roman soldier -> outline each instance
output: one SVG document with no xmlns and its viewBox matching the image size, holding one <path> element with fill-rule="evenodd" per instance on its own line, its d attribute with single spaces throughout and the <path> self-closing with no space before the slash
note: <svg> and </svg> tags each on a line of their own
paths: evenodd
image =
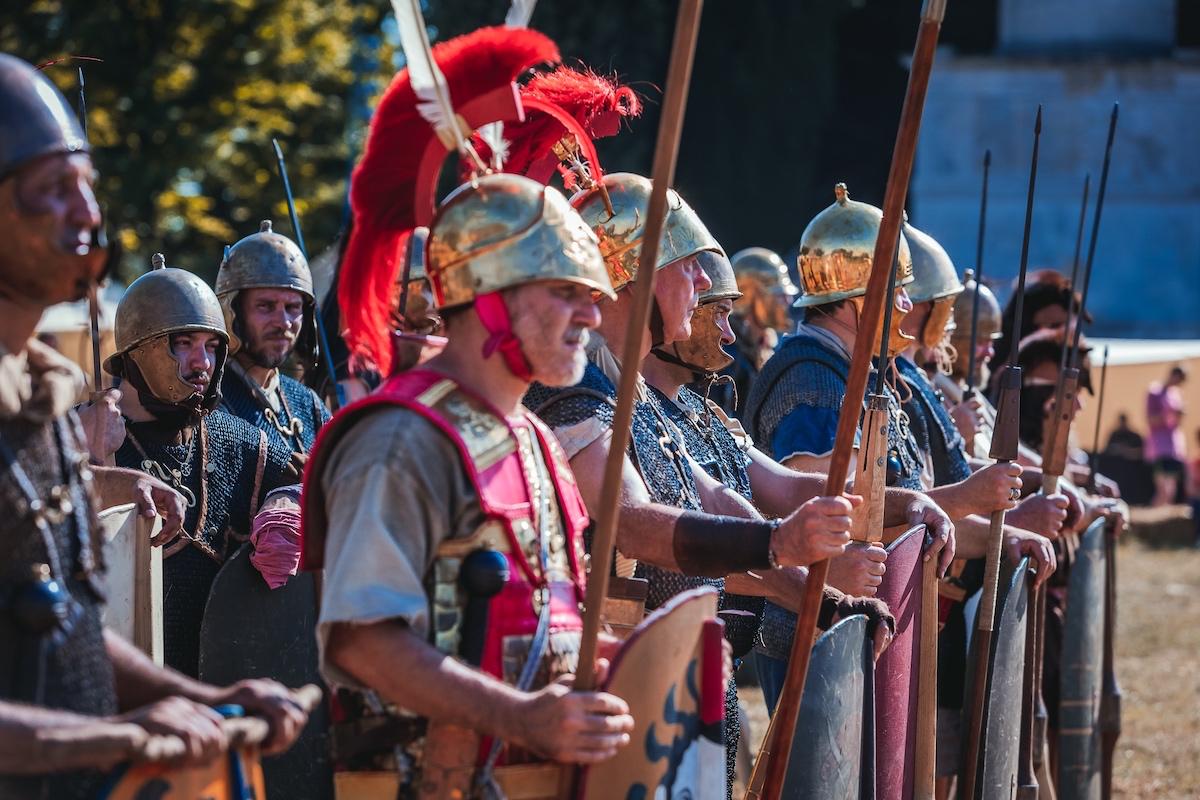
<svg viewBox="0 0 1200 800">
<path fill-rule="evenodd" d="M 714 400 L 730 415 L 740 418 L 753 381 L 761 367 L 777 348 L 780 338 L 792 329 L 790 306 L 799 291 L 791 280 L 783 260 L 773 251 L 760 247 L 742 249 L 730 258 L 740 294 L 730 316 L 730 326 L 736 338 L 732 355 L 733 361 L 721 371 L 732 378 L 732 383 L 714 384 Z"/>
<path fill-rule="evenodd" d="M 323 430 L 308 465 L 303 498 L 304 564 L 326 570 L 318 632 L 325 678 L 339 688 L 346 717 L 333 731 L 335 754 L 348 770 L 386 770 L 389 796 L 436 798 L 513 791 L 511 780 L 531 779 L 541 787 L 525 797 L 550 797 L 558 792 L 560 764 L 604 762 L 628 742 L 633 723 L 626 702 L 605 692 L 571 692 L 566 679 L 577 666 L 585 572 L 582 537 L 589 518 L 565 456 L 549 429 L 520 404 L 531 380 L 557 386 L 577 381 L 585 362 L 584 345 L 599 319 L 592 295 L 613 295 L 594 236 L 561 193 L 520 175 L 475 173 L 439 204 L 421 252 L 447 342 L 444 350 L 423 364 L 392 376 L 372 395 L 340 411 Z M 406 69 L 384 93 L 350 190 L 355 223 L 340 272 L 341 310 L 350 349 L 377 366 L 393 364 L 395 288 L 404 268 L 405 242 L 428 210 L 412 197 L 433 199 L 432 187 L 417 182 L 417 164 L 428 149 L 440 161 L 447 151 L 423 119 Z M 444 42 L 431 51 L 456 102 L 467 104 L 482 82 L 507 87 L 532 64 L 559 60 L 554 43 L 534 31 L 494 27 Z M 490 66 L 483 73 L 463 70 L 482 59 Z"/>
<path fill-rule="evenodd" d="M 771 567 L 800 566 L 843 551 L 850 504 L 846 499 L 819 497 L 824 487 L 819 478 L 769 511 L 777 518 L 768 522 L 737 488 L 715 479 L 702 469 L 661 401 L 640 375 L 626 470 L 621 522 L 617 540 L 617 576 L 648 579 L 646 607 L 653 610 L 683 590 L 707 583 L 723 590 L 719 608 L 728 615 L 743 610 L 724 593 L 725 578 L 753 570 L 764 579 L 745 582 L 761 595 L 767 586 L 797 602 L 803 584 L 794 572 Z M 570 459 L 590 508 L 598 504 L 621 368 L 616 355 L 623 350 L 632 298 L 631 284 L 637 273 L 651 184 L 645 177 L 622 173 L 608 175 L 579 192 L 571 201 L 598 236 L 618 299 L 603 303 L 600 333 L 589 348 L 589 364 L 582 381 L 566 390 L 534 385 L 525 402 L 554 428 Z M 655 269 L 659 272 L 642 364 L 652 347 L 661 353 L 692 337 L 694 305 L 713 285 L 701 266 L 709 253 L 720 257 L 722 250 L 688 204 L 669 189 L 667 218 Z M 838 593 L 829 593 L 827 604 L 849 614 L 853 604 Z M 724 743 L 728 747 L 737 732 L 727 729 Z M 725 634 L 737 638 L 739 626 L 729 626 Z M 676 389 L 681 382 L 670 379 L 661 385 Z M 728 296 L 727 283 L 718 293 Z"/>
<path fill-rule="evenodd" d="M 87 144 L 74 113 L 57 89 L 28 63 L 0 53 L 0 217 L 8 238 L 0 256 L 0 500 L 5 511 L 0 527 L 0 796 L 82 798 L 95 796 L 106 778 L 101 771 L 140 756 L 149 733 L 174 734 L 184 740 L 188 761 L 198 763 L 216 757 L 226 744 L 210 704 L 237 703 L 268 718 L 274 728 L 271 751 L 286 748 L 306 721 L 284 688 L 270 681 L 252 681 L 224 689 L 203 685 L 160 667 L 102 625 L 104 562 L 94 513 L 98 503 L 137 501 L 142 514 L 166 516 L 165 537 L 178 532 L 182 498 L 160 481 L 130 470 L 90 466 L 79 422 L 71 409 L 84 383 L 76 367 L 33 337 L 44 308 L 56 303 L 80 299 L 105 272 L 106 255 L 95 239 L 101 220 L 92 185 L 95 178 Z"/>
<path fill-rule="evenodd" d="M 280 439 L 272 440 L 265 432 L 218 408 L 229 343 L 221 306 L 211 288 L 191 272 L 167 267 L 162 256 L 155 254 L 154 269 L 131 283 L 118 305 L 115 317 L 115 353 L 105 361 L 105 369 L 130 387 L 119 399 L 127 433 L 115 455 L 117 465 L 141 469 L 167 482 L 187 499 L 183 535 L 164 549 L 164 648 L 166 664 L 188 675 L 198 675 L 200 628 L 211 585 L 222 564 L 251 536 L 253 517 L 268 491 L 296 481 L 290 452 Z"/>
<path fill-rule="evenodd" d="M 934 377 L 934 383 L 942 391 L 957 428 L 968 445 L 968 452 L 973 458 L 987 458 L 995 422 L 995 409 L 981 393 L 975 392 L 972 397 L 964 397 L 966 386 L 985 388 L 990 381 L 989 363 L 995 356 L 995 342 L 1002 334 L 1001 308 L 991 289 L 975 280 L 973 270 L 964 270 L 962 292 L 955 297 L 949 338 L 954 354 L 949 374 L 938 372 Z M 976 331 L 975 352 L 975 374 L 968 380 L 971 358 L 971 335 L 976 304 L 978 294 L 978 321 L 973 323 Z"/>
<path fill-rule="evenodd" d="M 902 407 L 910 422 L 910 430 L 921 451 L 924 481 L 941 490 L 944 503 L 960 510 L 954 520 L 961 545 L 960 553 L 967 552 L 988 533 L 988 518 L 995 501 L 983 486 L 968 481 L 988 462 L 972 458 L 945 405 L 945 398 L 929 379 L 928 370 L 943 376 L 955 357 L 949 346 L 955 308 L 964 289 L 949 255 L 933 237 L 905 222 L 902 229 L 912 255 L 914 280 L 906 288 L 913 307 L 902 323 L 902 330 L 914 338 L 909 347 L 894 360 L 904 389 Z M 963 610 L 966 599 L 981 589 L 985 567 L 982 558 L 957 559 L 939 585 L 938 690 L 937 776 L 948 797 L 951 779 L 960 771 L 963 735 L 962 712 L 967 666 L 967 621 Z M 1045 580 L 1055 567 L 1052 545 L 1043 537 L 1056 538 L 1067 517 L 1067 497 L 1032 494 L 1006 515 L 1007 556 L 1017 562 L 1026 553 L 1038 564 L 1038 581 Z M 958 487 L 951 503 L 944 496 Z M 1033 471 L 1040 484 L 1040 472 Z"/>
<path fill-rule="evenodd" d="M 330 418 L 328 410 L 314 391 L 281 369 L 295 352 L 303 359 L 310 358 L 315 345 L 313 282 L 307 262 L 299 247 L 290 239 L 273 231 L 270 219 L 262 222 L 259 231 L 227 248 L 214 283 L 229 341 L 229 356 L 221 383 L 221 409 L 250 423 L 290 452 L 299 473 L 321 425 Z"/>
</svg>

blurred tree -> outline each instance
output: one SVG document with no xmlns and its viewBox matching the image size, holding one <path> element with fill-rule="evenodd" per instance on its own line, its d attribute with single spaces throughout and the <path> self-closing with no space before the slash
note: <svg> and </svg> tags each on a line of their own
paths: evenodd
<svg viewBox="0 0 1200 800">
<path fill-rule="evenodd" d="M 346 182 L 375 100 L 402 60 L 386 0 L 120 0 L 106 4 L 82 0 L 29 0 L 23 8 L 0 10 L 0 48 L 38 64 L 75 53 L 103 58 L 103 64 L 86 64 L 90 129 L 101 177 L 100 194 L 128 252 L 121 274 L 127 279 L 145 270 L 151 252 L 162 250 L 170 263 L 213 277 L 224 245 L 256 230 L 260 218 L 273 217 L 282 233 L 290 230 L 269 140 L 276 135 L 285 151 L 311 256 L 330 245 L 345 219 Z M 800 0 L 760 3 L 709 0 L 704 11 L 676 182 L 730 252 L 756 243 L 787 252 L 797 243 L 806 221 L 832 201 L 832 183 L 845 179 L 857 198 L 878 204 L 882 198 L 921 0 Z M 531 24 L 555 39 L 566 59 L 616 73 L 647 96 L 646 113 L 630 129 L 598 145 L 605 170 L 649 172 L 677 0 L 610 0 L 601 6 L 541 0 Z M 434 41 L 503 21 L 508 0 L 421 0 Z M 952 5 L 941 41 L 966 51 L 987 51 L 993 44 L 996 0 L 979 0 L 978 6 Z M 74 100 L 74 64 L 49 66 L 47 73 Z"/>
<path fill-rule="evenodd" d="M 383 43 L 382 52 L 356 54 L 356 46 L 379 52 L 379 23 L 387 4 L 351 0 L 165 0 L 96 3 L 87 0 L 33 0 L 21 10 L 0 12 L 0 50 L 40 63 L 77 53 L 103 59 L 103 63 L 84 62 L 90 133 L 100 174 L 99 196 L 128 253 L 120 271 L 126 280 L 145 270 L 152 251 L 165 251 L 169 265 L 185 267 L 212 279 L 225 245 L 257 230 L 260 218 L 274 218 L 281 233 L 290 230 L 270 138 L 279 137 L 287 159 L 309 248 L 315 252 L 330 242 L 340 226 L 350 157 L 361 135 L 347 105 L 363 103 L 362 92 L 376 93 L 392 75 L 391 48 Z M 46 73 L 74 101 L 76 64 L 65 62 L 47 67 Z"/>
</svg>

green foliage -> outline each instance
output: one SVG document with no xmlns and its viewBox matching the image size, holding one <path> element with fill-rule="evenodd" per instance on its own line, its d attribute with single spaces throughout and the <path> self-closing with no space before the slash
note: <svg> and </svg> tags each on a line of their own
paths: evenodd
<svg viewBox="0 0 1200 800">
<path fill-rule="evenodd" d="M 356 78 L 352 61 L 356 38 L 377 32 L 386 4 L 341 0 L 129 0 L 105 4 L 81 0 L 33 0 L 21 12 L 0 14 L 0 48 L 37 64 L 73 54 L 101 57 L 103 64 L 84 62 L 91 138 L 100 175 L 98 194 L 128 253 L 120 272 L 127 279 L 147 269 L 151 252 L 164 251 L 170 263 L 213 277 L 225 245 L 257 230 L 259 219 L 274 218 L 279 231 L 291 230 L 270 139 L 277 136 L 284 150 L 306 238 L 314 254 L 331 242 L 341 225 L 351 146 L 358 151 L 363 122 L 348 119 L 347 101 Z M 46 72 L 73 102 L 77 94 L 75 61 L 47 67 Z M 390 47 L 370 54 L 379 66 L 364 77 L 381 89 L 393 73 Z"/>
</svg>

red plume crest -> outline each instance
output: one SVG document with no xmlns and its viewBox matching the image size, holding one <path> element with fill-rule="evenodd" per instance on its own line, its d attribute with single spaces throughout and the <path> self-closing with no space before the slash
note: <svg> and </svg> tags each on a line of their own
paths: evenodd
<svg viewBox="0 0 1200 800">
<path fill-rule="evenodd" d="M 350 194 L 353 227 L 340 269 L 338 295 L 345 341 L 356 360 L 372 363 L 386 373 L 392 360 L 392 345 L 389 332 L 397 282 L 403 264 L 404 241 L 416 222 L 416 184 L 423 154 L 436 133 L 418 112 L 407 69 L 398 73 L 382 97 L 372 119 L 363 157 L 352 174 Z M 527 68 L 543 62 L 557 62 L 561 59 L 555 43 L 537 31 L 491 26 L 433 46 L 433 55 L 446 79 L 455 108 L 513 83 Z"/>
</svg>

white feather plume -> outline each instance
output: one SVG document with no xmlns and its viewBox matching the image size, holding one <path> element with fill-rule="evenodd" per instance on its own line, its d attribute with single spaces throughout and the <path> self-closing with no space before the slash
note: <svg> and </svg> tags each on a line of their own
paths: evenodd
<svg viewBox="0 0 1200 800">
<path fill-rule="evenodd" d="M 528 27 L 538 0 L 512 0 L 512 2 L 506 16 L 504 24 L 509 27 L 523 28 Z"/>
<path fill-rule="evenodd" d="M 469 148 L 459 124 L 451 102 L 450 93 L 444 76 L 433 58 L 426 25 L 420 10 L 419 0 L 392 0 L 392 5 L 398 26 L 400 41 L 406 60 L 411 85 L 417 100 L 417 108 L 422 117 L 432 125 L 442 142 L 465 153 Z"/>
</svg>

